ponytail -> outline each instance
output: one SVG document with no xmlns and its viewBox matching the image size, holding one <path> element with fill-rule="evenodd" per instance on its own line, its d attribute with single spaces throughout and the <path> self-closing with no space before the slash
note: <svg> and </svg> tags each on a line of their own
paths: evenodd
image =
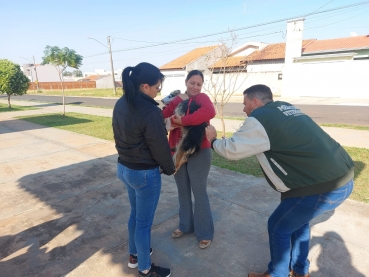
<svg viewBox="0 0 369 277">
<path fill-rule="evenodd" d="M 151 64 L 143 62 L 139 64 L 134 67 L 127 67 L 123 70 L 122 75 L 122 80 L 124 93 L 128 103 L 131 103 L 136 93 L 139 89 L 142 84 L 147 84 L 151 87 L 160 81 L 163 82 L 165 76 L 160 72 L 159 68 L 158 68 Z"/>
<path fill-rule="evenodd" d="M 129 75 L 133 74 L 131 72 L 133 71 L 134 67 L 127 67 L 123 70 L 122 75 L 122 79 L 124 94 L 126 95 L 127 101 L 128 102 L 130 103 L 134 96 L 135 92 L 135 90 L 133 84 L 131 80 L 131 76 Z"/>
</svg>

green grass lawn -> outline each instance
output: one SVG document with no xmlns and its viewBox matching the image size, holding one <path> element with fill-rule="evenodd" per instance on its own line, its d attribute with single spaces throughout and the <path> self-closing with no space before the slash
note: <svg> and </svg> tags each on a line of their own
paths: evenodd
<svg viewBox="0 0 369 277">
<path fill-rule="evenodd" d="M 106 117 L 73 113 L 67 113 L 65 117 L 60 114 L 53 114 L 19 117 L 24 120 L 50 127 L 53 127 L 78 133 L 92 136 L 103 139 L 113 141 L 113 134 L 111 124 L 111 117 Z M 350 147 L 344 147 L 354 161 L 355 165 L 355 188 L 350 198 L 365 203 L 369 203 L 369 149 Z M 213 152 L 213 157 L 212 164 L 219 167 L 258 177 L 263 177 L 258 161 L 254 156 L 249 158 L 242 159 L 238 161 L 229 161 Z M 231 137 L 232 133 L 226 133 L 226 137 Z M 217 137 L 221 137 L 219 131 Z"/>
<path fill-rule="evenodd" d="M 319 124 L 320 126 L 329 127 L 343 128 L 347 129 L 364 130 L 368 130 L 369 132 L 369 127 L 367 126 L 361 126 L 345 124 L 332 124 L 322 123 L 324 124 Z M 231 117 L 225 116 L 224 119 L 235 120 L 243 121 L 246 119 L 246 115 L 245 117 Z M 214 117 L 220 119 L 220 116 L 219 116 Z"/>
<path fill-rule="evenodd" d="M 18 111 L 29 110 L 33 110 L 38 109 L 38 108 L 30 106 L 25 106 L 11 105 L 11 108 L 8 107 L 8 104 L 6 104 L 0 103 L 0 112 L 7 112 Z"/>
<path fill-rule="evenodd" d="M 123 94 L 122 88 L 116 88 L 117 94 L 117 95 L 114 94 L 114 90 L 112 89 L 99 89 L 92 88 L 88 89 L 66 89 L 64 90 L 65 96 L 78 96 L 99 97 L 114 97 L 118 98 L 122 96 Z M 62 90 L 43 90 L 39 93 L 34 91 L 35 90 L 29 90 L 28 89 L 27 94 L 42 95 L 49 95 L 58 96 L 62 95 Z"/>
<path fill-rule="evenodd" d="M 369 127 L 367 126 L 359 126 L 344 124 L 320 124 L 320 126 L 331 127 L 344 128 L 348 129 L 365 130 L 369 130 Z"/>
<path fill-rule="evenodd" d="M 74 132 L 91 136 L 103 139 L 113 141 L 112 122 L 112 117 L 107 117 L 74 113 L 69 112 L 63 118 L 62 114 L 48 114 L 44 115 L 24 116 L 18 118 L 38 124 L 50 127 L 53 127 Z"/>
</svg>

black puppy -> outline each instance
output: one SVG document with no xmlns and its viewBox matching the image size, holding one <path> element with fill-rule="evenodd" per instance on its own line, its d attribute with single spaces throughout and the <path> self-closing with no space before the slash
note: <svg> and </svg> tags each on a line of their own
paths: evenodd
<svg viewBox="0 0 369 277">
<path fill-rule="evenodd" d="M 205 135 L 205 129 L 209 124 L 205 122 L 199 125 L 187 126 L 181 126 L 182 132 L 182 137 L 178 144 L 177 143 L 176 151 L 174 155 L 174 159 L 176 170 L 180 168 L 182 164 L 186 163 L 191 156 L 196 153 L 201 149 L 201 145 Z M 182 116 L 193 113 L 199 109 L 200 107 L 195 101 L 185 100 L 176 107 L 175 112 L 178 116 Z"/>
</svg>

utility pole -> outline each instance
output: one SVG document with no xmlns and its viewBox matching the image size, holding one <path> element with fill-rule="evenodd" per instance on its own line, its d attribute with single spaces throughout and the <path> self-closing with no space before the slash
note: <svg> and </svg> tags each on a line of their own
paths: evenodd
<svg viewBox="0 0 369 277">
<path fill-rule="evenodd" d="M 111 46 L 110 40 L 110 36 L 108 36 L 107 39 L 108 46 L 109 50 L 110 58 L 111 67 L 112 77 L 113 83 L 114 93 L 116 96 L 116 92 L 115 77 L 113 63 L 112 55 Z"/>
<path fill-rule="evenodd" d="M 34 54 L 33 56 L 34 67 L 36 78 L 36 82 L 37 92 L 41 91 L 39 89 L 38 78 L 36 66 L 35 61 Z"/>
<path fill-rule="evenodd" d="M 112 54 L 110 39 L 110 36 L 107 37 L 107 42 L 108 46 L 107 46 L 94 38 L 90 37 L 86 37 L 89 39 L 93 39 L 94 40 L 105 47 L 108 48 L 110 56 L 110 60 L 112 76 L 113 85 L 114 91 L 115 96 L 116 94 L 116 90 L 115 79 L 113 63 Z"/>
</svg>

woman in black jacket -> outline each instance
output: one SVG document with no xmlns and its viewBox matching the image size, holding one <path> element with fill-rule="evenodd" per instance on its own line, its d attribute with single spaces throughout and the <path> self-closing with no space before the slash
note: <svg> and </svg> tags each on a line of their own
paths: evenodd
<svg viewBox="0 0 369 277">
<path fill-rule="evenodd" d="M 136 66 L 125 68 L 122 75 L 124 94 L 116 103 L 113 113 L 113 129 L 116 148 L 118 152 L 117 177 L 126 185 L 131 207 L 131 212 L 128 224 L 130 256 L 128 266 L 135 269 L 138 265 L 139 276 L 146 276 L 155 277 L 170 276 L 170 270 L 156 266 L 151 263 L 150 251 L 151 229 L 161 190 L 161 172 L 171 176 L 175 171 L 167 138 L 167 134 L 162 113 L 154 99 L 160 91 L 164 77 L 158 68 L 148 63 L 141 63 Z"/>
</svg>

